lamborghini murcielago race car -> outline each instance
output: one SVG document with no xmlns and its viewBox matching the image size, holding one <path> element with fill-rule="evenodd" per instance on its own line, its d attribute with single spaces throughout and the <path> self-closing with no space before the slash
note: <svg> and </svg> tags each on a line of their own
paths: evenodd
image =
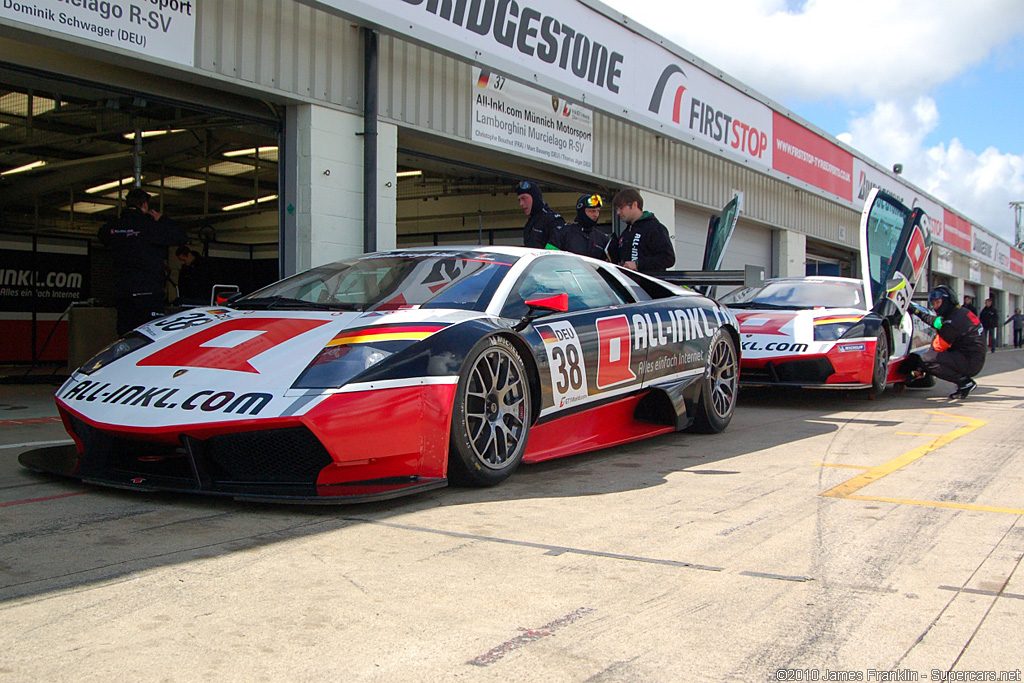
<svg viewBox="0 0 1024 683">
<path fill-rule="evenodd" d="M 677 430 L 719 432 L 729 424 L 736 401 L 739 360 L 738 324 L 732 312 L 703 295 L 615 266 L 566 253 L 505 247 L 452 247 L 380 252 L 314 268 L 221 306 L 187 310 L 140 327 L 105 349 L 74 373 L 56 394 L 56 404 L 75 445 L 26 451 L 19 460 L 30 469 L 74 477 L 92 483 L 140 490 L 168 490 L 276 500 L 340 502 L 386 498 L 456 483 L 482 486 L 500 483 L 519 465 L 592 450 Z"/>
<path fill-rule="evenodd" d="M 926 326 L 908 312 L 912 297 L 928 261 L 931 245 L 928 219 L 920 209 L 910 210 L 895 198 L 873 189 L 862 213 L 860 228 L 860 278 L 840 277 L 776 278 L 756 287 L 742 288 L 719 299 L 734 311 L 740 323 L 742 360 L 740 381 L 746 385 L 783 385 L 826 388 L 863 389 L 873 396 L 883 392 L 889 383 L 908 384 L 914 381 L 900 369 L 909 353 L 927 348 L 931 335 Z"/>
</svg>

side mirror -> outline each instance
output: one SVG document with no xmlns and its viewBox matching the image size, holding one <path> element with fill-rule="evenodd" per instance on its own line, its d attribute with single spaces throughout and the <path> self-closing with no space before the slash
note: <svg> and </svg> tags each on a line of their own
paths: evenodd
<svg viewBox="0 0 1024 683">
<path fill-rule="evenodd" d="M 519 332 L 536 319 L 545 315 L 568 311 L 568 294 L 563 293 L 553 296 L 528 300 L 524 302 L 528 307 L 528 311 L 513 328 Z"/>
</svg>

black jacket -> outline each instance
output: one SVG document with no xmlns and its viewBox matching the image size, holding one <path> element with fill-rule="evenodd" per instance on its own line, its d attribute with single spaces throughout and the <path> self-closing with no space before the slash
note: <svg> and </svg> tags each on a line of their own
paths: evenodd
<svg viewBox="0 0 1024 683">
<path fill-rule="evenodd" d="M 609 260 L 609 250 L 610 239 L 608 235 L 596 227 L 585 227 L 575 222 L 564 226 L 556 232 L 552 244 L 562 250 L 602 260 Z"/>
<path fill-rule="evenodd" d="M 986 307 L 983 307 L 978 316 L 984 329 L 996 328 L 1000 326 L 999 321 L 999 315 L 997 309 L 993 306 Z"/>
<path fill-rule="evenodd" d="M 524 246 L 543 249 L 552 241 L 565 222 L 562 216 L 550 209 L 546 203 L 534 203 L 534 210 L 530 215 L 524 227 L 523 240 Z"/>
<path fill-rule="evenodd" d="M 967 308 L 962 306 L 956 308 L 942 318 L 942 323 L 937 335 L 949 345 L 949 351 L 970 356 L 980 355 L 984 359 L 987 350 L 984 338 L 981 332 L 982 325 L 978 317 Z"/>
<path fill-rule="evenodd" d="M 100 229 L 98 235 L 100 242 L 112 250 L 116 269 L 115 285 L 119 296 L 128 296 L 136 294 L 154 294 L 162 297 L 166 277 L 164 269 L 169 247 L 181 245 L 187 241 L 186 232 L 176 222 L 163 215 L 159 221 L 137 208 L 132 207 L 125 210 L 119 218 L 109 222 Z"/>
<path fill-rule="evenodd" d="M 209 261 L 203 256 L 196 254 L 191 265 L 183 264 L 179 270 L 178 293 L 180 298 L 190 303 L 197 303 L 210 304 L 211 292 L 214 283 L 214 277 Z"/>
<path fill-rule="evenodd" d="M 617 242 L 613 242 L 611 252 L 612 261 L 619 264 L 633 260 L 637 265 L 637 270 L 647 274 L 658 275 L 675 265 L 675 255 L 670 236 L 665 226 L 651 213 L 645 211 L 639 219 L 624 230 Z"/>
</svg>

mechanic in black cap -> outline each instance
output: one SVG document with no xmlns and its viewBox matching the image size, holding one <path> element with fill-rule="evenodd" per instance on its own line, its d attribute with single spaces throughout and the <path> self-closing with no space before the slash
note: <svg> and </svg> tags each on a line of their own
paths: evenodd
<svg viewBox="0 0 1024 683">
<path fill-rule="evenodd" d="M 119 218 L 104 225 L 98 232 L 100 242 L 111 249 L 116 270 L 115 285 L 115 306 L 117 313 L 117 334 L 123 335 L 135 328 L 163 315 L 165 280 L 167 276 L 165 265 L 169 247 L 183 245 L 188 240 L 185 230 L 174 221 L 149 207 L 150 195 L 140 188 L 134 188 L 125 195 L 126 207 Z"/>
<path fill-rule="evenodd" d="M 576 219 L 574 223 L 566 224 L 555 235 L 552 244 L 559 249 L 570 252 L 606 261 L 610 260 L 608 249 L 610 240 L 608 234 L 596 228 L 603 202 L 600 194 L 584 194 L 578 200 L 576 206 Z"/>
<path fill-rule="evenodd" d="M 544 249 L 549 243 L 553 244 L 555 236 L 565 223 L 563 217 L 549 208 L 543 200 L 542 192 L 535 182 L 524 180 L 515 185 L 520 207 L 529 218 L 524 226 L 523 241 L 525 247 Z"/>
<path fill-rule="evenodd" d="M 939 378 L 956 384 L 957 390 L 950 395 L 951 399 L 966 398 L 977 385 L 973 378 L 982 370 L 986 356 L 986 347 L 979 318 L 967 308 L 959 305 L 955 292 L 946 285 L 938 285 L 928 294 L 929 310 L 912 303 L 911 311 L 925 322 L 936 329 L 937 333 L 932 342 L 932 348 L 922 354 L 910 354 L 901 370 L 913 374 L 927 373 Z"/>
</svg>

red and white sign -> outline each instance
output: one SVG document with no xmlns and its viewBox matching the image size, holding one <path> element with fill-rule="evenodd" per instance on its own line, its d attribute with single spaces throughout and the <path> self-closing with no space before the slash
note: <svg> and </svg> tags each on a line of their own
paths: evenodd
<svg viewBox="0 0 1024 683">
<path fill-rule="evenodd" d="M 972 226 L 969 222 L 953 213 L 947 209 L 944 209 L 944 214 L 943 241 L 947 244 L 970 254 L 972 250 Z"/>
<path fill-rule="evenodd" d="M 853 156 L 841 148 L 777 112 L 773 112 L 773 128 L 775 137 L 773 152 L 773 169 L 851 202 L 853 198 Z"/>
<path fill-rule="evenodd" d="M 1014 248 L 1010 248 L 1010 271 L 1019 275 L 1024 275 L 1024 253 Z"/>
<path fill-rule="evenodd" d="M 631 369 L 631 340 L 630 325 L 625 315 L 597 319 L 596 324 L 599 340 L 599 359 L 597 379 L 597 387 L 602 390 L 619 384 L 635 380 L 636 376 Z"/>
</svg>

